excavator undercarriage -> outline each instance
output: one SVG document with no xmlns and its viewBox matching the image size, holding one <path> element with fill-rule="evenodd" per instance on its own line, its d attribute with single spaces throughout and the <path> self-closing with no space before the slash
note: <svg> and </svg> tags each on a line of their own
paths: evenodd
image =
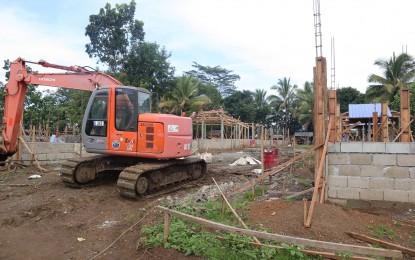
<svg viewBox="0 0 415 260">
<path fill-rule="evenodd" d="M 89 185 L 95 181 L 99 175 L 107 171 L 116 171 L 120 172 L 117 183 L 119 194 L 124 197 L 135 199 L 160 195 L 180 189 L 183 184 L 196 180 L 206 175 L 207 168 L 204 160 L 196 158 L 161 160 L 102 155 L 83 157 L 70 159 L 63 164 L 60 172 L 62 181 L 68 186 L 78 188 Z"/>
</svg>

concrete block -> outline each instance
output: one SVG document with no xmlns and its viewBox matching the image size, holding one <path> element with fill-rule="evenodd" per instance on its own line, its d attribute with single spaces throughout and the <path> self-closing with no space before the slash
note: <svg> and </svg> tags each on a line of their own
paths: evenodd
<svg viewBox="0 0 415 260">
<path fill-rule="evenodd" d="M 47 154 L 38 154 L 36 155 L 37 159 L 42 161 L 47 160 Z"/>
<path fill-rule="evenodd" d="M 348 187 L 351 188 L 369 188 L 369 184 L 370 178 L 366 177 L 347 177 L 348 179 Z"/>
<path fill-rule="evenodd" d="M 329 176 L 328 181 L 328 186 L 331 187 L 347 187 L 348 185 L 348 178 L 350 177 L 338 176 Z"/>
<path fill-rule="evenodd" d="M 337 190 L 333 188 L 331 188 L 329 187 L 327 194 L 328 194 L 328 198 L 337 198 Z"/>
<path fill-rule="evenodd" d="M 393 190 L 394 184 L 394 183 L 393 179 L 387 178 L 371 178 L 369 184 L 369 188 L 372 189 L 388 189 Z"/>
<path fill-rule="evenodd" d="M 410 167 L 409 170 L 410 175 L 410 179 L 415 179 L 415 167 Z"/>
<path fill-rule="evenodd" d="M 340 165 L 339 168 L 339 175 L 342 176 L 360 176 L 360 168 L 359 166 L 351 165 Z"/>
<path fill-rule="evenodd" d="M 409 155 L 404 154 L 400 154 L 398 155 L 397 156 L 397 165 L 400 166 L 407 166 L 414 167 L 415 165 L 415 154 L 407 154 Z"/>
<path fill-rule="evenodd" d="M 385 201 L 404 202 L 409 202 L 409 194 L 407 191 L 395 190 L 384 190 L 384 199 Z"/>
<path fill-rule="evenodd" d="M 384 177 L 384 173 L 383 171 L 384 167 L 382 166 L 374 166 L 368 165 L 370 166 L 361 166 L 361 171 L 360 175 L 364 177 Z"/>
<path fill-rule="evenodd" d="M 385 153 L 386 148 L 386 144 L 383 142 L 364 142 L 363 145 L 363 152 L 366 153 Z"/>
<path fill-rule="evenodd" d="M 363 147 L 362 142 L 342 142 L 341 145 L 341 152 L 344 153 L 362 153 L 363 151 Z"/>
<path fill-rule="evenodd" d="M 379 189 L 365 189 L 360 191 L 360 199 L 365 200 L 372 201 L 381 200 L 385 199 L 382 197 L 384 197 L 383 190 Z"/>
<path fill-rule="evenodd" d="M 329 165 L 327 168 L 327 174 L 330 176 L 338 176 L 339 174 L 339 167 L 335 165 Z"/>
<path fill-rule="evenodd" d="M 414 142 L 410 142 L 412 143 L 409 143 L 410 149 L 410 153 L 415 153 L 415 143 Z"/>
<path fill-rule="evenodd" d="M 409 179 L 409 168 L 405 167 L 388 167 L 384 168 L 384 176 L 390 178 L 394 178 Z"/>
<path fill-rule="evenodd" d="M 51 154 L 47 154 L 47 159 L 51 161 L 55 161 L 57 158 L 57 154 L 55 153 L 49 153 Z"/>
<path fill-rule="evenodd" d="M 353 165 L 372 165 L 372 159 L 373 155 L 371 154 L 350 154 L 350 164 Z"/>
<path fill-rule="evenodd" d="M 405 153 L 410 153 L 410 148 L 409 143 L 401 143 L 390 142 L 386 143 L 386 153 L 390 153 L 394 154 L 401 153 L 407 154 Z"/>
<path fill-rule="evenodd" d="M 411 190 L 415 190 L 415 180 L 407 179 L 394 179 L 394 189 L 397 190 L 407 190 L 405 191 Z"/>
<path fill-rule="evenodd" d="M 396 161 L 397 155 L 395 154 L 373 154 L 373 165 L 386 165 L 391 166 L 391 165 L 395 166 L 397 163 L 397 159 Z"/>
<path fill-rule="evenodd" d="M 328 153 L 339 153 L 341 152 L 340 147 L 340 142 L 332 143 L 329 142 L 328 145 Z"/>
<path fill-rule="evenodd" d="M 359 194 L 361 189 L 357 188 L 337 188 L 337 198 L 342 199 L 358 199 L 360 198 Z"/>
<path fill-rule="evenodd" d="M 350 154 L 346 153 L 330 153 L 332 154 L 328 154 L 328 164 L 331 165 L 342 165 L 349 164 L 350 160 Z"/>
</svg>

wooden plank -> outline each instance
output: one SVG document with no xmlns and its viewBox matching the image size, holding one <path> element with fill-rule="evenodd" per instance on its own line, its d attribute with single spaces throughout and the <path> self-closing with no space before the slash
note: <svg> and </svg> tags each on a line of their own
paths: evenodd
<svg viewBox="0 0 415 260">
<path fill-rule="evenodd" d="M 330 131 L 327 131 L 327 134 L 322 154 L 319 164 L 317 175 L 315 179 L 315 185 L 313 193 L 313 196 L 311 201 L 307 219 L 306 226 L 306 227 L 310 227 L 314 209 L 315 203 L 317 199 L 320 182 L 325 164 L 325 155 L 327 151 L 328 143 L 330 136 Z M 334 121 L 334 118 L 330 118 L 328 129 L 330 129 L 330 128 Z M 319 196 L 323 196 L 322 192 Z"/>
<path fill-rule="evenodd" d="M 352 125 L 348 127 L 344 130 L 341 132 L 341 134 L 348 133 L 350 130 L 351 129 L 361 124 L 361 122 L 359 121 L 357 122 Z"/>
<path fill-rule="evenodd" d="M 378 128 L 379 130 L 378 123 L 378 114 L 375 110 L 372 115 L 373 134 L 373 142 L 378 142 Z"/>
<path fill-rule="evenodd" d="M 325 252 L 308 250 L 299 248 L 298 250 L 308 255 L 316 256 L 320 256 L 324 258 L 325 259 L 329 259 L 342 260 L 345 258 L 344 257 L 336 255 L 336 254 Z M 274 245 L 259 244 L 254 242 L 248 242 L 249 245 L 255 247 L 263 247 L 274 248 L 280 250 L 284 250 L 284 247 L 280 246 Z M 351 257 L 346 259 L 355 260 L 373 260 L 373 258 L 369 258 L 356 256 L 349 256 Z M 223 237 L 217 236 L 216 238 L 221 241 L 223 241 L 230 240 Z M 242 243 L 247 243 L 246 241 L 238 240 L 235 241 Z"/>
<path fill-rule="evenodd" d="M 387 107 L 387 102 L 382 102 L 381 109 L 381 114 L 382 112 L 381 119 L 381 123 L 382 121 L 381 128 L 381 138 L 382 142 L 389 142 L 388 122 L 388 116 L 387 111 L 388 105 Z"/>
<path fill-rule="evenodd" d="M 352 232 L 346 232 L 346 234 L 354 238 L 367 242 L 376 244 L 380 246 L 392 249 L 398 250 L 402 252 L 411 256 L 415 256 L 415 250 L 410 248 L 405 247 L 392 243 L 377 239 L 364 235 Z"/>
<path fill-rule="evenodd" d="M 309 189 L 294 193 L 294 194 L 284 197 L 286 199 L 290 199 L 306 194 L 312 192 L 314 189 L 314 187 L 313 187 L 309 188 Z"/>
<path fill-rule="evenodd" d="M 329 98 L 329 118 L 336 118 L 337 99 L 336 98 L 336 90 L 331 89 L 333 90 L 328 90 Z M 330 138 L 329 142 L 334 143 L 336 142 L 337 130 L 336 123 L 337 122 L 333 123 L 329 129 L 331 138 Z"/>
<path fill-rule="evenodd" d="M 219 223 L 172 210 L 162 206 L 157 206 L 158 209 L 165 213 L 179 217 L 214 229 L 221 230 L 232 233 L 255 237 L 265 239 L 286 243 L 288 244 L 301 245 L 308 247 L 330 250 L 337 252 L 349 252 L 362 255 L 369 255 L 389 257 L 398 258 L 402 258 L 402 252 L 395 250 L 374 248 L 368 247 L 344 244 L 335 243 L 296 237 L 294 237 L 264 232 L 260 231 L 248 230 Z"/>
</svg>

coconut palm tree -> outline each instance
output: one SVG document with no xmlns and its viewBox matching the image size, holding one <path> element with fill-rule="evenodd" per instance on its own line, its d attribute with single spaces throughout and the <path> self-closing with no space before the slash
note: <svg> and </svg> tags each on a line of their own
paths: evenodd
<svg viewBox="0 0 415 260">
<path fill-rule="evenodd" d="M 303 129 L 307 129 L 310 124 L 312 123 L 314 104 L 314 90 L 313 83 L 308 82 L 304 82 L 304 89 L 299 89 L 297 92 L 297 97 L 296 101 L 297 105 L 297 110 L 295 114 L 299 121 L 302 125 Z"/>
<path fill-rule="evenodd" d="M 374 85 L 370 85 L 367 90 L 367 94 L 368 98 L 376 102 L 384 101 L 391 102 L 393 101 L 394 97 L 399 90 L 404 87 L 408 87 L 410 82 L 414 79 L 415 75 L 415 63 L 413 57 L 405 53 L 403 53 L 396 57 L 393 52 L 393 56 L 389 59 L 389 61 L 381 59 L 376 60 L 374 64 L 380 67 L 383 71 L 383 75 L 370 74 L 368 81 L 372 83 L 377 83 Z"/>
<path fill-rule="evenodd" d="M 205 105 L 211 103 L 211 100 L 205 95 L 198 95 L 198 86 L 200 82 L 196 79 L 190 76 L 182 76 L 178 78 L 176 86 L 173 90 L 171 94 L 168 98 L 163 98 L 159 105 L 160 109 L 169 113 L 180 114 L 187 112 L 191 110 L 199 110 Z"/>
<path fill-rule="evenodd" d="M 283 112 L 284 116 L 284 129 L 287 130 L 288 128 L 288 123 L 289 113 L 293 113 L 294 111 L 293 107 L 292 107 L 294 99 L 296 95 L 295 94 L 297 87 L 297 85 L 291 85 L 290 82 L 290 78 L 288 78 L 288 80 L 285 76 L 283 79 L 279 79 L 277 84 L 272 86 L 271 89 L 276 90 L 277 90 L 278 95 L 270 95 L 269 99 L 274 107 L 277 107 L 278 110 Z"/>
</svg>

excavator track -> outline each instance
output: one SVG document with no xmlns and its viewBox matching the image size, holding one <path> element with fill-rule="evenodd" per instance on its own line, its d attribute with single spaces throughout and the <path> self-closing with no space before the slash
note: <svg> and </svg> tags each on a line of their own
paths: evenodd
<svg viewBox="0 0 415 260">
<path fill-rule="evenodd" d="M 117 184 L 121 196 L 133 199 L 154 197 L 180 189 L 184 184 L 200 178 L 206 174 L 206 164 L 204 160 L 193 158 L 188 158 L 181 160 L 159 161 L 149 163 L 147 162 L 140 163 L 129 167 L 123 170 L 119 176 Z"/>
<path fill-rule="evenodd" d="M 75 188 L 79 188 L 83 186 L 88 186 L 91 181 L 95 180 L 99 169 L 104 169 L 106 164 L 108 164 L 108 160 L 111 157 L 104 155 L 96 155 L 96 156 L 72 158 L 63 163 L 60 171 L 61 177 L 62 182 L 67 186 Z"/>
<path fill-rule="evenodd" d="M 117 184 L 119 192 L 121 196 L 134 199 L 158 196 L 167 193 L 180 189 L 182 185 L 189 182 L 200 178 L 206 174 L 206 165 L 205 161 L 197 158 L 189 158 L 177 160 L 169 160 L 163 161 L 150 159 L 121 157 L 105 155 L 96 155 L 96 156 L 73 158 L 66 161 L 62 166 L 60 172 L 62 182 L 67 186 L 75 188 L 79 188 L 87 186 L 95 186 L 100 184 L 97 180 L 99 173 L 110 170 L 121 172 L 118 178 Z"/>
</svg>

